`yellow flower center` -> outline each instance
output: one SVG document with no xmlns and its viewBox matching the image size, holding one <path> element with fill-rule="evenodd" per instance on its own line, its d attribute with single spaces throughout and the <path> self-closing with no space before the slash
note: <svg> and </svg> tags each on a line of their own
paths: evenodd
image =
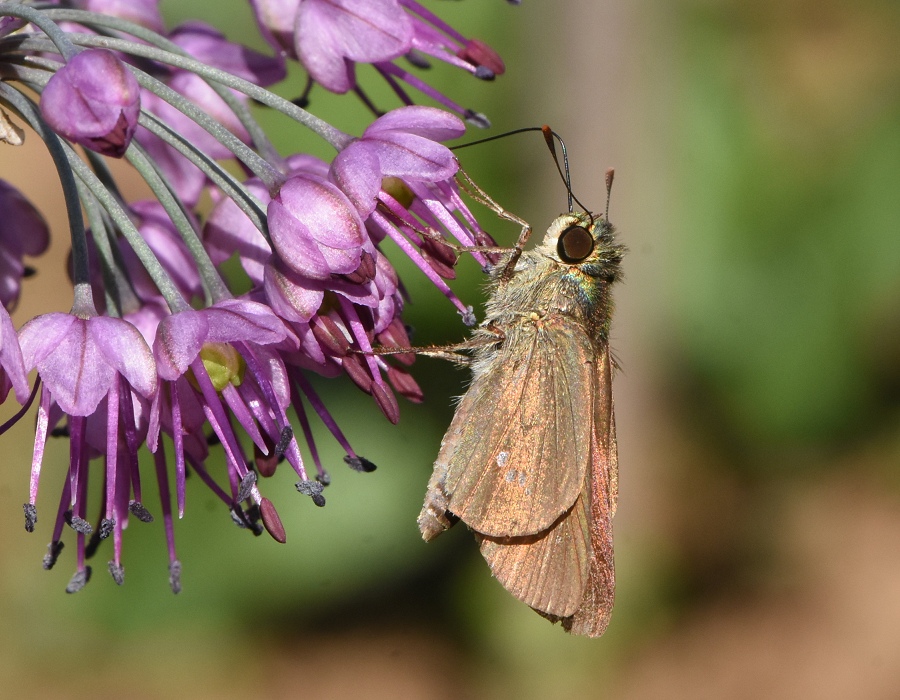
<svg viewBox="0 0 900 700">
<path fill-rule="evenodd" d="M 216 391 L 220 392 L 229 384 L 237 387 L 241 385 L 246 366 L 244 360 L 235 348 L 230 343 L 209 342 L 204 344 L 200 352 L 200 358 Z M 196 379 L 192 372 L 188 372 L 187 376 L 192 385 L 200 391 Z"/>
</svg>

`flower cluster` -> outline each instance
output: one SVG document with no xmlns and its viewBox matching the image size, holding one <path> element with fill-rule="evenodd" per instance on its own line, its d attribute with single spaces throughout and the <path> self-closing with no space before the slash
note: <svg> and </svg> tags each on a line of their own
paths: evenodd
<svg viewBox="0 0 900 700">
<path fill-rule="evenodd" d="M 344 450 L 349 467 L 365 473 L 376 467 L 354 451 L 310 381 L 310 375 L 349 377 L 393 423 L 399 419 L 398 395 L 416 403 L 423 395 L 408 370 L 414 354 L 377 355 L 376 346 L 410 347 L 402 316 L 404 290 L 383 248 L 399 249 L 441 290 L 470 325 L 473 314 L 448 287 L 460 248 L 468 248 L 486 266 L 490 253 L 476 251 L 493 244 L 462 201 L 455 179 L 459 165 L 443 142 L 465 133 L 461 116 L 484 126 L 485 118 L 454 103 L 397 63 L 403 57 L 416 69 L 428 55 L 488 80 L 503 72 L 503 63 L 487 45 L 464 37 L 412 0 L 250 0 L 261 30 L 278 53 L 268 56 L 229 41 L 213 27 L 192 21 L 167 32 L 155 0 L 79 0 L 63 4 L 0 2 L 0 139 L 15 146 L 27 129 L 47 144 L 65 196 L 71 236 L 72 309 L 28 319 L 17 333 L 9 314 L 20 297 L 26 257 L 40 256 L 50 243 L 43 216 L 9 183 L 0 179 L 0 372 L 0 402 L 12 394 L 22 407 L 0 433 L 36 407 L 36 425 L 28 502 L 24 505 L 26 530 L 36 529 L 43 458 L 49 437 L 67 437 L 71 451 L 44 566 L 53 567 L 62 549 L 65 529 L 76 531 L 76 570 L 66 590 L 79 591 L 91 576 L 87 561 L 110 536 L 113 550 L 107 567 L 116 583 L 124 583 L 123 534 L 129 520 L 153 521 L 143 496 L 139 453 L 145 446 L 153 456 L 169 555 L 170 586 L 178 593 L 182 569 L 175 548 L 173 522 L 185 512 L 185 477 L 191 471 L 217 495 L 238 525 L 284 542 L 287 533 L 260 482 L 285 461 L 298 477 L 297 490 L 322 507 L 329 478 L 312 437 L 310 417 L 320 419 Z M 405 105 L 380 115 L 356 138 L 263 88 L 284 79 L 287 59 L 299 59 L 313 84 L 366 98 L 356 79 L 356 64 L 371 63 Z M 337 153 L 330 163 L 302 153 L 279 155 L 253 117 L 252 101 L 279 110 L 327 141 Z M 146 182 L 154 198 L 128 202 L 122 196 L 105 158 L 127 159 Z M 401 82 L 450 107 L 451 112 L 413 104 Z M 88 512 L 88 477 L 103 483 L 100 507 Z M 220 265 L 236 255 L 246 279 L 226 280 Z M 225 459 L 208 460 L 212 446 L 220 446 Z M 303 438 L 299 439 L 289 417 L 292 409 Z"/>
</svg>

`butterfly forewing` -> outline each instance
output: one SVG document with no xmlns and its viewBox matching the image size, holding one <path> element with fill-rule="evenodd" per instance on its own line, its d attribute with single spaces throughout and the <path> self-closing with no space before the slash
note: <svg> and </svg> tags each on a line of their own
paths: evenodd
<svg viewBox="0 0 900 700">
<path fill-rule="evenodd" d="M 460 405 L 437 460 L 436 470 L 446 466 L 443 488 L 448 500 L 448 509 L 475 531 L 492 537 L 523 536 L 543 532 L 571 508 L 582 489 L 590 455 L 592 421 L 590 412 L 593 375 L 591 342 L 581 328 L 565 316 L 553 316 L 538 320 L 525 319 L 510 328 L 492 363 L 504 371 L 485 370 L 475 380 Z M 471 414 L 480 415 L 481 421 L 470 421 Z"/>
</svg>

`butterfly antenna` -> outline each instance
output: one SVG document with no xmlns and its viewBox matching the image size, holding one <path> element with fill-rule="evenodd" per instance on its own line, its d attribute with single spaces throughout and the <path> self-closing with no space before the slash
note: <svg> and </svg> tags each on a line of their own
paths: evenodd
<svg viewBox="0 0 900 700">
<path fill-rule="evenodd" d="M 549 126 L 545 124 L 541 128 L 544 139 L 555 163 L 559 174 L 563 180 L 567 190 L 568 202 L 568 213 L 573 212 L 573 194 L 571 188 L 570 174 L 566 147 L 563 141 Z M 563 156 L 563 165 L 561 168 L 555 146 L 555 139 L 559 140 L 560 145 Z"/>
<path fill-rule="evenodd" d="M 543 125 L 541 128 L 542 133 L 556 165 L 559 173 L 566 187 L 568 195 L 568 210 L 570 213 L 574 210 L 573 201 L 579 205 L 586 213 L 590 214 L 590 211 L 575 197 L 571 187 L 570 173 L 566 147 L 562 138 L 547 125 Z M 554 141 L 559 141 L 563 159 L 561 166 L 556 151 Z"/>
<path fill-rule="evenodd" d="M 614 178 L 615 171 L 614 168 L 607 168 L 605 175 L 605 179 L 607 194 L 607 199 L 605 212 L 605 216 L 607 223 L 609 220 L 609 207 L 611 196 L 611 190 Z"/>
<path fill-rule="evenodd" d="M 524 127 L 492 136 L 483 138 L 473 141 L 449 147 L 452 150 L 457 150 L 471 146 L 478 145 L 510 136 L 522 133 L 542 130 L 542 127 Z"/>
<path fill-rule="evenodd" d="M 591 212 L 574 195 L 571 187 L 570 174 L 566 147 L 562 138 L 547 125 L 539 127 L 525 127 L 509 131 L 503 133 L 450 147 L 450 150 L 457 150 L 467 147 L 485 143 L 517 134 L 536 131 L 541 131 L 547 144 L 567 191 L 568 197 L 568 211 L 573 212 L 573 201 L 579 205 L 587 214 Z M 563 158 L 561 166 L 557 155 L 554 140 L 559 142 Z"/>
</svg>

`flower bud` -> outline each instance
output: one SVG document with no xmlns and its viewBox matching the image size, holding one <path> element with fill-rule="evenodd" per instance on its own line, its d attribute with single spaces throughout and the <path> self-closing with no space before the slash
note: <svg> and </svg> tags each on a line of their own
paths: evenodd
<svg viewBox="0 0 900 700">
<path fill-rule="evenodd" d="M 136 80 L 124 63 L 112 52 L 102 49 L 88 49 L 74 56 L 51 77 L 44 89 L 41 100 L 41 110 L 44 118 L 54 131 L 73 142 L 102 154 L 118 158 L 124 155 L 134 134 L 140 112 L 140 89 Z"/>
</svg>

